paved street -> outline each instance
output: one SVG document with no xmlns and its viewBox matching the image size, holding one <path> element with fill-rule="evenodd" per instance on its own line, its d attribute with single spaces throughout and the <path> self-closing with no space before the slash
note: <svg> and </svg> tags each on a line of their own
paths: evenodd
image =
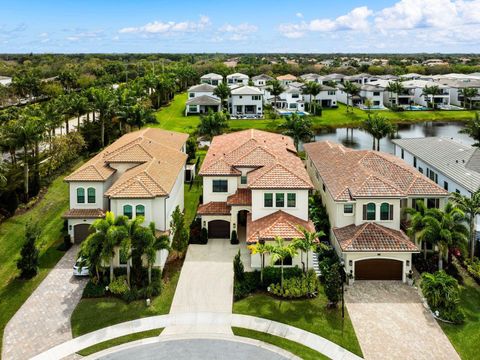
<svg viewBox="0 0 480 360">
<path fill-rule="evenodd" d="M 87 281 L 85 278 L 79 279 L 73 277 L 72 269 L 78 250 L 78 246 L 73 246 L 63 257 L 7 324 L 4 334 L 3 342 L 2 359 L 7 360 L 20 360 L 27 359 L 56 345 L 71 339 L 70 317 L 81 296 L 84 287 Z"/>
<path fill-rule="evenodd" d="M 364 355 L 365 359 L 414 359 L 419 360 L 423 359 L 450 360 L 461 359 L 436 321 L 423 305 L 416 289 L 408 285 L 393 281 L 356 281 L 353 286 L 348 287 L 345 295 L 348 311 L 353 324 Z"/>
</svg>

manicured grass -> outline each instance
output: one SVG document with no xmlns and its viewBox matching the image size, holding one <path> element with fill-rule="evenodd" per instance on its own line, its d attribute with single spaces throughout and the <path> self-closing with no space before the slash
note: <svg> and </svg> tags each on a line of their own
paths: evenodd
<svg viewBox="0 0 480 360">
<path fill-rule="evenodd" d="M 439 322 L 442 328 L 449 339 L 462 359 L 479 359 L 479 353 L 478 346 L 480 343 L 480 286 L 469 276 L 461 269 L 464 281 L 464 283 L 461 287 L 461 295 L 460 306 L 466 316 L 465 323 L 461 325 L 456 325 Z"/>
<path fill-rule="evenodd" d="M 63 180 L 65 174 L 53 181 L 44 197 L 32 209 L 21 215 L 10 218 L 0 225 L 0 334 L 2 338 L 6 324 L 46 276 L 65 253 L 57 250 L 58 245 L 62 243 L 61 232 L 63 225 L 62 213 L 68 209 L 68 186 Z M 40 252 L 39 274 L 31 280 L 18 280 L 19 273 L 15 265 L 24 241 L 25 224 L 31 221 L 37 221 L 41 228 L 41 235 L 37 245 Z"/>
<path fill-rule="evenodd" d="M 151 305 L 147 307 L 144 300 L 134 301 L 128 304 L 121 299 L 115 298 L 82 299 L 77 306 L 74 311 L 71 318 L 72 333 L 74 338 L 75 337 L 109 326 L 123 322 L 150 316 L 166 314 L 169 313 L 182 265 L 182 261 L 179 260 L 167 263 L 163 276 L 163 287 L 160 295 L 152 299 Z"/>
<path fill-rule="evenodd" d="M 346 315 L 342 325 L 341 309 L 326 309 L 327 301 L 322 289 L 316 299 L 299 300 L 280 300 L 263 293 L 253 294 L 246 298 L 234 303 L 233 308 L 234 313 L 250 315 L 268 319 L 294 326 L 321 336 L 360 356 L 362 353 L 347 311 L 345 310 Z"/>
<path fill-rule="evenodd" d="M 200 121 L 200 116 L 184 116 L 185 104 L 187 97 L 187 93 L 183 93 L 175 96 L 174 100 L 167 106 L 156 113 L 159 123 L 150 126 L 160 127 L 164 129 L 190 133 L 195 130 Z M 412 111 L 394 112 L 387 110 L 373 111 L 372 109 L 371 114 L 379 114 L 386 117 L 396 123 L 405 123 L 429 121 L 465 121 L 473 118 L 475 111 Z M 347 113 L 345 104 L 339 104 L 339 109 L 324 109 L 322 117 L 316 116 L 311 117 L 312 123 L 314 130 L 318 130 L 323 128 L 356 127 L 360 126 L 364 120 L 368 117 L 368 112 L 355 107 Z M 230 120 L 230 131 L 235 131 L 253 128 L 275 132 L 278 132 L 278 126 L 282 121 L 281 119 L 273 120 L 268 119 L 260 120 L 249 119 L 251 120 Z"/>
<path fill-rule="evenodd" d="M 253 330 L 243 328 L 233 327 L 232 328 L 233 333 L 238 336 L 255 339 L 263 342 L 268 343 L 283 349 L 305 360 L 310 360 L 327 359 L 329 358 L 316 351 L 299 343 L 276 336 L 269 334 L 260 332 Z"/>
<path fill-rule="evenodd" d="M 98 352 L 107 349 L 130 342 L 147 338 L 159 336 L 163 330 L 163 328 L 159 329 L 156 329 L 140 332 L 135 333 L 112 339 L 112 340 L 105 341 L 84 349 L 78 352 L 81 356 L 87 356 Z"/>
</svg>

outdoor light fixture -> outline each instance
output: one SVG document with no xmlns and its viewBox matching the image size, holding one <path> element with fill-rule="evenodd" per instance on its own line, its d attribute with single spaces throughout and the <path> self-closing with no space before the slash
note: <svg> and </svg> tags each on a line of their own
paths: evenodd
<svg viewBox="0 0 480 360">
<path fill-rule="evenodd" d="M 352 260 L 349 260 L 349 266 L 351 267 L 353 263 Z"/>
<path fill-rule="evenodd" d="M 406 262 L 406 266 L 409 267 L 410 266 L 410 262 L 408 259 Z"/>
<path fill-rule="evenodd" d="M 72 230 L 72 225 L 69 225 L 69 230 Z"/>
</svg>

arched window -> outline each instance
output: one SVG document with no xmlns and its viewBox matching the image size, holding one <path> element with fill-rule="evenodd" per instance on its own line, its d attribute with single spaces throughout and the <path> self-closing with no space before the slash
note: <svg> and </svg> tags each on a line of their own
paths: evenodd
<svg viewBox="0 0 480 360">
<path fill-rule="evenodd" d="M 87 190 L 87 199 L 88 203 L 95 203 L 96 201 L 96 193 L 95 188 L 91 187 L 90 186 Z"/>
<path fill-rule="evenodd" d="M 380 207 L 380 220 L 393 220 L 393 205 L 386 203 L 382 203 Z"/>
<path fill-rule="evenodd" d="M 136 217 L 140 216 L 144 217 L 145 215 L 145 207 L 142 205 L 137 205 L 136 208 Z"/>
<path fill-rule="evenodd" d="M 363 220 L 375 220 L 376 218 L 376 207 L 375 203 L 369 203 L 365 205 L 363 205 Z"/>
<path fill-rule="evenodd" d="M 77 188 L 77 203 L 85 203 L 85 189 L 83 188 Z"/>
<path fill-rule="evenodd" d="M 123 215 L 127 216 L 130 219 L 132 219 L 132 206 L 130 205 L 124 205 L 123 208 Z"/>
</svg>

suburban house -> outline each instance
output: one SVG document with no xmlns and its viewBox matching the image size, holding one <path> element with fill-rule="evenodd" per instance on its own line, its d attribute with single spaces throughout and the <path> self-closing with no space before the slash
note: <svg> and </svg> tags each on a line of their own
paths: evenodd
<svg viewBox="0 0 480 360">
<path fill-rule="evenodd" d="M 262 87 L 267 86 L 270 81 L 274 80 L 273 77 L 270 76 L 265 74 L 263 74 L 256 76 L 252 77 L 253 85 L 258 87 Z"/>
<path fill-rule="evenodd" d="M 201 114 L 206 113 L 210 110 L 216 112 L 219 110 L 221 101 L 218 97 L 213 94 L 216 87 L 207 83 L 203 83 L 201 84 L 192 86 L 188 90 L 188 99 L 186 103 L 185 115 L 194 114 Z"/>
<path fill-rule="evenodd" d="M 203 203 L 199 206 L 197 215 L 201 217 L 202 227 L 208 229 L 208 238 L 230 239 L 233 230 L 237 231 L 241 244 L 252 244 L 262 241 L 273 241 L 278 235 L 288 241 L 303 236 L 297 226 L 302 226 L 310 231 L 314 231 L 313 223 L 308 219 L 308 205 L 309 191 L 313 188 L 312 184 L 291 138 L 281 135 L 252 129 L 214 137 L 199 173 L 203 178 Z M 251 268 L 260 268 L 260 255 L 251 255 Z M 300 261 L 299 257 L 286 261 L 286 265 L 299 265 Z"/>
<path fill-rule="evenodd" d="M 254 118 L 263 117 L 263 92 L 256 87 L 250 86 L 242 86 L 231 89 L 231 95 L 229 101 L 229 105 L 230 113 L 232 117 L 239 118 Z"/>
<path fill-rule="evenodd" d="M 480 79 L 473 79 L 467 78 L 461 79 L 443 78 L 439 78 L 435 80 L 435 81 L 444 86 L 447 87 L 450 95 L 450 104 L 457 106 L 462 107 L 466 106 L 467 108 L 471 105 L 470 102 L 473 104 L 480 101 Z M 467 88 L 474 88 L 478 90 L 478 95 L 468 100 L 467 104 L 465 104 L 465 100 L 462 91 Z"/>
<path fill-rule="evenodd" d="M 223 76 L 215 73 L 209 73 L 200 77 L 200 82 L 203 83 L 212 85 L 216 86 L 220 84 L 223 80 Z"/>
<path fill-rule="evenodd" d="M 329 108 L 336 107 L 338 106 L 337 101 L 337 89 L 326 85 L 322 85 L 321 91 L 315 97 L 315 101 L 323 108 Z M 310 98 L 310 95 L 304 95 L 304 98 Z"/>
<path fill-rule="evenodd" d="M 352 96 L 350 100 L 353 105 L 363 108 L 367 108 L 365 104 L 367 100 L 370 100 L 372 104 L 372 108 L 379 109 L 384 109 L 384 102 L 383 104 L 384 97 L 384 88 L 379 86 L 367 84 L 368 85 L 361 85 L 359 95 Z M 338 88 L 339 89 L 337 97 L 338 101 L 347 104 L 348 95 L 343 89 L 345 88 L 341 85 L 339 85 Z"/>
<path fill-rule="evenodd" d="M 289 74 L 285 74 L 287 75 L 282 75 L 277 77 L 276 79 L 284 86 L 288 86 L 291 83 L 296 81 L 297 79 L 297 77 L 293 75 Z"/>
<path fill-rule="evenodd" d="M 325 141 L 305 144 L 307 170 L 327 209 L 331 226 L 331 242 L 341 260 L 344 261 L 346 273 L 358 280 L 399 280 L 406 281 L 406 276 L 412 268 L 412 254 L 418 252 L 417 245 L 410 241 L 401 228 L 401 224 L 407 220 L 403 210 L 416 204 L 417 200 L 424 200 L 429 207 L 441 207 L 448 197 L 449 193 L 403 161 L 390 154 L 368 150 L 354 150 L 333 142 Z"/>
<path fill-rule="evenodd" d="M 226 80 L 227 78 L 227 84 L 230 86 L 237 86 L 248 85 L 249 81 L 249 79 L 248 75 L 243 74 L 239 73 L 232 73 L 234 74 L 227 75 Z"/>
<path fill-rule="evenodd" d="M 371 81 L 372 75 L 364 73 L 360 73 L 362 74 L 358 74 L 344 77 L 343 81 L 345 82 L 348 81 L 355 84 L 364 85 Z"/>
<path fill-rule="evenodd" d="M 81 243 L 91 232 L 90 225 L 97 219 L 104 217 L 106 211 L 111 211 L 116 215 L 124 215 L 131 219 L 142 215 L 145 219 L 145 226 L 153 221 L 159 233 L 169 233 L 171 214 L 178 205 L 183 211 L 184 203 L 184 184 L 187 134 L 152 128 L 148 128 L 124 135 L 64 179 L 69 186 L 70 207 L 63 217 L 68 220 L 68 231 L 73 243 Z M 157 253 L 156 266 L 162 266 L 166 260 L 166 251 Z M 118 252 L 113 262 L 115 266 L 121 265 Z"/>
<path fill-rule="evenodd" d="M 435 104 L 440 105 L 450 105 L 450 98 L 449 87 L 441 84 L 430 81 L 424 80 L 412 80 L 408 81 L 405 81 L 402 83 L 403 87 L 413 94 L 413 102 L 418 105 L 428 107 L 432 101 L 431 96 L 424 96 L 423 91 L 425 87 L 438 86 L 441 90 L 440 94 L 433 96 L 433 100 Z"/>
<path fill-rule="evenodd" d="M 279 109 L 291 111 L 304 111 L 305 107 L 301 88 L 290 86 L 289 85 L 281 95 L 277 97 L 276 108 Z M 275 100 L 274 96 L 270 95 L 267 89 L 266 91 L 267 101 L 273 104 Z"/>
<path fill-rule="evenodd" d="M 324 76 L 322 76 L 318 74 L 312 73 L 308 73 L 310 74 L 305 74 L 300 76 L 301 79 L 306 83 L 310 82 L 314 82 L 322 84 Z"/>
<path fill-rule="evenodd" d="M 449 192 L 456 192 L 465 196 L 469 197 L 480 188 L 480 149 L 466 145 L 452 139 L 439 137 L 428 137 L 426 138 L 394 139 L 394 154 L 412 166 Z M 480 234 L 480 216 L 477 216 L 476 226 L 477 238 Z"/>
</svg>

